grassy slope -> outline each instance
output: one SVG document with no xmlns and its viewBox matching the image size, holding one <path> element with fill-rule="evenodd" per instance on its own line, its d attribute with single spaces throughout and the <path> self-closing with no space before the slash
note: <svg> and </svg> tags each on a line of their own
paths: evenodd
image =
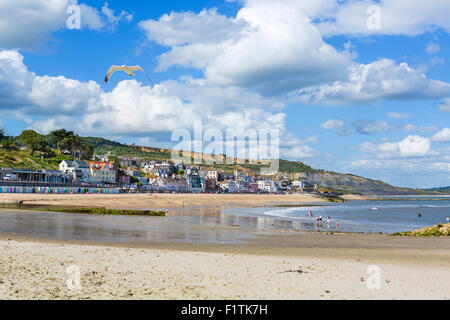
<svg viewBox="0 0 450 320">
<path fill-rule="evenodd" d="M 12 168 L 21 169 L 32 169 L 36 170 L 45 169 L 50 169 L 55 170 L 59 168 L 59 163 L 63 160 L 67 160 L 71 158 L 67 156 L 59 156 L 51 158 L 46 158 L 42 159 L 40 155 L 36 153 L 33 156 L 30 151 L 18 150 L 10 150 L 0 149 L 0 167 Z"/>
</svg>

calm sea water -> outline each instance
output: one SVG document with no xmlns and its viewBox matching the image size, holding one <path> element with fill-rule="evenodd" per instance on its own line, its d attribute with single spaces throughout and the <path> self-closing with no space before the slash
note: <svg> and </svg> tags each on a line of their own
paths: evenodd
<svg viewBox="0 0 450 320">
<path fill-rule="evenodd" d="M 299 207 L 260 207 L 240 209 L 227 209 L 225 213 L 239 215 L 265 217 L 273 221 L 272 225 L 282 227 L 287 225 L 293 228 L 301 230 L 317 230 L 316 217 L 321 215 L 323 219 L 321 231 L 336 231 L 336 225 L 339 220 L 339 231 L 373 233 L 388 233 L 408 231 L 447 222 L 446 218 L 450 216 L 450 200 L 441 199 L 425 200 L 371 201 L 351 201 L 344 203 L 332 203 L 321 206 Z M 308 217 L 308 211 L 312 212 L 313 217 Z M 326 222 L 330 215 L 330 223 Z M 420 212 L 422 217 L 417 217 Z"/>
</svg>

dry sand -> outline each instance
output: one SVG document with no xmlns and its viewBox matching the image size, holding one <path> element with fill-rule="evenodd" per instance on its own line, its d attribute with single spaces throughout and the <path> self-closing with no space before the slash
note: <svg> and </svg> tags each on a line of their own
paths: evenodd
<svg viewBox="0 0 450 320">
<path fill-rule="evenodd" d="M 93 246 L 36 242 L 0 240 L 0 299 L 450 299 L 450 267 L 448 257 L 446 263 L 433 261 L 418 265 L 393 260 L 389 262 L 350 258 L 318 257 L 295 255 L 268 255 L 222 252 L 205 252 L 157 249 Z M 372 264 L 380 268 L 380 289 L 369 289 L 367 269 Z M 76 275 L 67 273 L 68 268 L 74 265 L 80 270 L 80 290 L 68 288 L 67 281 L 76 285 Z"/>
<path fill-rule="evenodd" d="M 256 205 L 265 205 L 279 203 L 311 203 L 324 202 L 324 199 L 308 194 L 267 195 L 265 194 L 111 194 L 68 194 L 64 195 L 52 194 L 0 194 L 0 202 L 3 200 L 11 200 L 24 201 L 31 204 L 45 204 L 59 206 L 73 205 L 88 206 L 100 206 L 110 208 L 127 208 L 131 209 L 146 208 L 171 208 L 184 206 L 203 206 L 212 205 L 216 206 L 231 205 L 238 205 L 242 207 Z M 359 196 L 350 196 L 352 200 Z"/>
</svg>

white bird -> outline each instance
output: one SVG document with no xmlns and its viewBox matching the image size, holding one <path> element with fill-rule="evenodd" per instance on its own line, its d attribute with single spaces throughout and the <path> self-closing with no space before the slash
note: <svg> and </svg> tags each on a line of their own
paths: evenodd
<svg viewBox="0 0 450 320">
<path fill-rule="evenodd" d="M 112 74 L 117 71 L 123 71 L 127 73 L 128 75 L 132 76 L 136 75 L 134 73 L 134 71 L 142 71 L 147 77 L 149 81 L 151 81 L 148 77 L 145 71 L 138 65 L 134 66 L 130 66 L 122 65 L 123 66 L 112 65 L 108 71 L 106 76 L 105 79 L 105 84 L 109 80 Z"/>
</svg>

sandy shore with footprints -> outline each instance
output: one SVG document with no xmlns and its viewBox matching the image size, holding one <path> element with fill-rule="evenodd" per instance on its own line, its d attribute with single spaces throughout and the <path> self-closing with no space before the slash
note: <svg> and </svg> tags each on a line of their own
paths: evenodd
<svg viewBox="0 0 450 320">
<path fill-rule="evenodd" d="M 267 254 L 257 254 L 222 252 L 205 252 L 164 249 L 114 247 L 56 243 L 5 240 L 0 240 L 0 299 L 450 299 L 450 272 L 449 263 L 432 261 L 419 264 L 383 260 L 377 263 L 368 259 L 305 256 L 279 253 L 275 255 Z M 366 268 L 375 264 L 380 270 L 379 289 L 368 289 L 367 282 L 372 283 Z M 80 273 L 79 280 L 80 288 L 77 287 L 77 269 Z"/>
<path fill-rule="evenodd" d="M 25 238 L 18 235 L 0 235 L 0 299 L 359 299 L 450 299 L 450 242 L 448 238 L 422 238 L 392 237 L 385 235 L 376 235 L 302 233 L 298 234 L 261 235 L 242 244 L 234 245 L 150 242 L 144 245 L 134 244 L 107 244 Z M 155 197 L 148 195 L 0 195 L 0 199 L 24 200 L 28 203 L 58 205 L 104 206 L 108 208 L 178 208 L 182 205 L 219 207 L 231 205 L 246 206 L 280 203 L 306 203 L 324 201 L 309 195 L 172 195 L 166 194 Z M 379 277 L 366 273 L 370 265 L 379 271 Z M 378 284 L 380 289 L 370 289 L 367 284 Z M 217 232 L 198 228 L 195 232 Z"/>
</svg>

